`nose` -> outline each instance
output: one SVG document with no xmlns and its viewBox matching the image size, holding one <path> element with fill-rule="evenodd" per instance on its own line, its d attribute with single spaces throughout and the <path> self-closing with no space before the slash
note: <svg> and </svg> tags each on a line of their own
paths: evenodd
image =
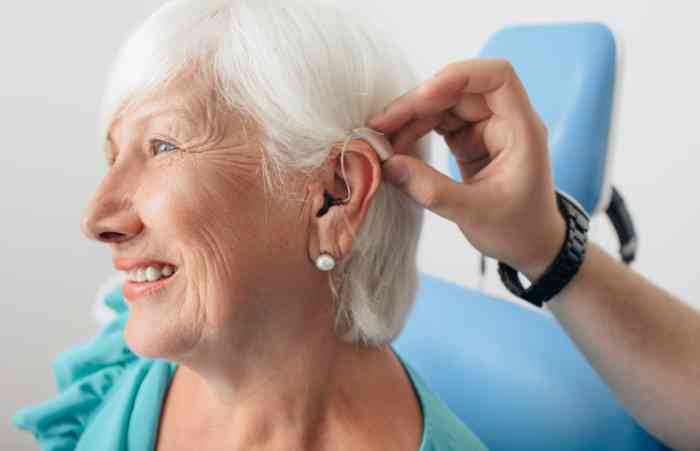
<svg viewBox="0 0 700 451">
<path fill-rule="evenodd" d="M 143 228 L 143 223 L 134 208 L 133 202 L 126 196 L 121 196 L 115 191 L 115 187 L 103 182 L 95 196 L 84 211 L 81 221 L 81 231 L 87 238 L 106 243 L 120 243 L 129 240 L 140 233 Z"/>
</svg>

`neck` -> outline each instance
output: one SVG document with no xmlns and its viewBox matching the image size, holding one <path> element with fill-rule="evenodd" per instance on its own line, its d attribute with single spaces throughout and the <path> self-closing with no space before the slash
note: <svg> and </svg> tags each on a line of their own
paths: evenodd
<svg viewBox="0 0 700 451">
<path fill-rule="evenodd" d="M 226 443 L 232 449 L 325 449 L 319 442 L 334 440 L 341 431 L 346 431 L 363 419 L 371 416 L 367 399 L 376 399 L 377 394 L 369 392 L 385 385 L 393 357 L 388 346 L 370 348 L 346 343 L 337 338 L 331 328 L 320 326 L 333 323 L 324 313 L 322 318 L 309 317 L 291 329 L 287 318 L 287 329 L 272 328 L 268 331 L 257 331 L 256 340 L 246 340 L 246 345 L 210 346 L 208 350 L 198 350 L 195 358 L 181 359 L 178 374 L 183 392 L 188 393 L 188 418 L 196 418 L 195 430 L 206 430 L 209 436 L 216 436 L 219 444 Z"/>
</svg>

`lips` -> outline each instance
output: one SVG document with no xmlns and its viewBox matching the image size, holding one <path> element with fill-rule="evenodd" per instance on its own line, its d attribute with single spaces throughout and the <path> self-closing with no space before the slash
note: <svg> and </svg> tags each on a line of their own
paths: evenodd
<svg viewBox="0 0 700 451">
<path fill-rule="evenodd" d="M 133 301 L 154 295 L 164 289 L 176 275 L 177 271 L 177 267 L 173 264 L 153 259 L 128 259 L 119 257 L 113 260 L 114 266 L 125 273 L 125 282 L 123 286 L 122 293 L 125 299 Z"/>
<path fill-rule="evenodd" d="M 130 301 L 134 301 L 148 297 L 151 297 L 164 290 L 176 275 L 175 273 L 169 277 L 160 279 L 153 282 L 139 282 L 128 280 L 125 281 L 122 291 L 124 298 Z"/>
</svg>

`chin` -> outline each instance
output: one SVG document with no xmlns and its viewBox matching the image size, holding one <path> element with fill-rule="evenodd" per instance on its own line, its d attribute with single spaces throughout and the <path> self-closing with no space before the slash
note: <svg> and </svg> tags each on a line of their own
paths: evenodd
<svg viewBox="0 0 700 451">
<path fill-rule="evenodd" d="M 139 356 L 146 358 L 156 358 L 171 359 L 190 350 L 192 341 L 183 336 L 182 332 L 184 328 L 178 327 L 176 321 L 168 321 L 161 317 L 157 319 L 148 317 L 141 312 L 136 312 L 132 310 L 125 326 L 124 335 L 125 342 L 131 351 Z"/>
</svg>

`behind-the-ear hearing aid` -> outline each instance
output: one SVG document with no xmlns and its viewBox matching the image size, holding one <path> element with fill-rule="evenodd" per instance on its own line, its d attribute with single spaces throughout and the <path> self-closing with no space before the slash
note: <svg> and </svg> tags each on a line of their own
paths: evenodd
<svg viewBox="0 0 700 451">
<path fill-rule="evenodd" d="M 365 141 L 375 150 L 379 157 L 381 163 L 383 163 L 393 156 L 394 152 L 393 147 L 389 140 L 387 139 L 385 134 L 372 129 L 364 127 L 366 128 L 358 128 L 353 130 L 349 138 L 356 137 Z"/>
<path fill-rule="evenodd" d="M 348 143 L 352 138 L 356 137 L 365 141 L 374 149 L 378 156 L 381 164 L 388 160 L 394 153 L 393 148 L 390 142 L 383 133 L 365 127 L 355 129 L 348 135 L 344 143 L 341 153 L 341 166 L 343 175 L 348 191 L 348 195 L 346 199 L 337 199 L 327 192 L 324 192 L 324 204 L 321 210 L 318 211 L 317 217 L 323 216 L 333 205 L 341 205 L 350 200 L 351 196 L 350 188 L 345 174 L 344 163 L 344 156 Z"/>
</svg>

